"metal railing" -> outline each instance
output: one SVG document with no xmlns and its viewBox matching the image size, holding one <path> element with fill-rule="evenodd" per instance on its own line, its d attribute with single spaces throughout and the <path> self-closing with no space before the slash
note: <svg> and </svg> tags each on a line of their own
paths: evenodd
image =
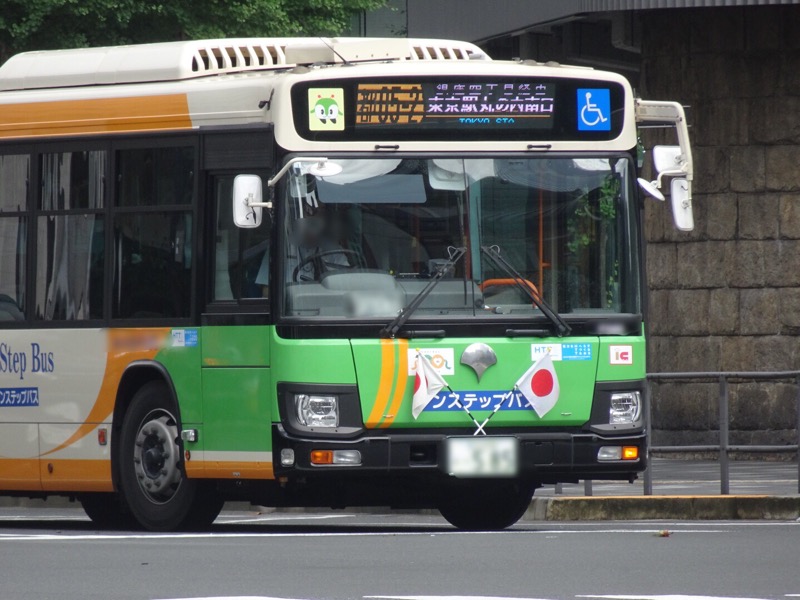
<svg viewBox="0 0 800 600">
<path fill-rule="evenodd" d="M 647 452 L 648 466 L 643 475 L 643 495 L 653 495 L 653 478 L 651 457 L 655 452 L 659 454 L 701 452 L 718 452 L 720 471 L 720 495 L 730 495 L 730 452 L 766 453 L 784 453 L 795 452 L 797 456 L 797 489 L 800 494 L 800 371 L 777 371 L 775 372 L 695 372 L 651 373 L 647 375 L 648 382 L 659 381 L 718 381 L 719 387 L 718 415 L 719 425 L 719 444 L 712 445 L 648 446 Z M 735 445 L 730 443 L 729 414 L 729 389 L 728 384 L 730 380 L 750 381 L 793 380 L 795 385 L 796 443 L 781 445 Z M 651 386 L 647 385 L 645 389 L 646 399 L 645 422 L 648 440 L 652 440 L 651 401 Z M 593 480 L 584 480 L 584 495 L 593 496 Z M 560 495 L 563 491 L 563 484 L 555 484 L 555 494 Z"/>
<path fill-rule="evenodd" d="M 652 472 L 649 459 L 655 453 L 717 452 L 719 457 L 720 471 L 720 495 L 730 494 L 730 452 L 769 453 L 796 452 L 798 460 L 798 493 L 800 493 L 800 371 L 778 371 L 776 372 L 693 372 L 655 373 L 647 375 L 648 382 L 659 381 L 718 381 L 719 387 L 718 415 L 719 425 L 719 443 L 715 445 L 649 446 L 647 451 L 648 467 L 644 474 L 644 495 L 652 495 Z M 795 444 L 777 445 L 738 445 L 730 444 L 729 415 L 729 388 L 728 384 L 730 380 L 755 381 L 778 380 L 793 380 L 795 385 L 796 420 L 795 424 L 797 440 Z M 647 399 L 645 415 L 647 435 L 648 440 L 652 439 L 651 404 L 651 388 L 650 384 L 646 388 Z M 587 493 L 591 495 L 591 484 Z"/>
</svg>

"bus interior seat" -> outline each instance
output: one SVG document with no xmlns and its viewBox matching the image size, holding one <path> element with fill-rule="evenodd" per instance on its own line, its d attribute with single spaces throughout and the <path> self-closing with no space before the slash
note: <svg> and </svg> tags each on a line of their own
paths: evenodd
<svg viewBox="0 0 800 600">
<path fill-rule="evenodd" d="M 24 321 L 24 315 L 14 300 L 6 294 L 0 294 L 0 321 Z"/>
</svg>

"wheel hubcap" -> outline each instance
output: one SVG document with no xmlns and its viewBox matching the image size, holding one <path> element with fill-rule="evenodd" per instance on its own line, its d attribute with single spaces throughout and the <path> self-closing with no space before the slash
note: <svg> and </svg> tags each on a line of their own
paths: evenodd
<svg viewBox="0 0 800 600">
<path fill-rule="evenodd" d="M 144 494 L 153 502 L 162 503 L 167 501 L 176 493 L 182 477 L 179 467 L 179 448 L 177 444 L 178 433 L 174 418 L 165 413 L 150 414 L 143 421 L 136 438 L 134 449 L 134 468 L 139 485 Z"/>
</svg>

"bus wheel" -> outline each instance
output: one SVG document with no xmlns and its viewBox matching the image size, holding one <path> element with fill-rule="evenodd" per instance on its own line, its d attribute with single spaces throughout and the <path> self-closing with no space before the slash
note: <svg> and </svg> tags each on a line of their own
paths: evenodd
<svg viewBox="0 0 800 600">
<path fill-rule="evenodd" d="M 504 529 L 516 523 L 524 514 L 531 502 L 534 486 L 528 483 L 517 481 L 486 480 L 465 482 L 445 488 L 439 502 L 439 511 L 446 520 L 459 529 L 476 531 L 483 530 L 497 530 Z"/>
<path fill-rule="evenodd" d="M 169 392 L 163 382 L 149 382 L 137 392 L 124 419 L 119 450 L 119 467 L 121 488 L 126 502 L 137 521 L 146 529 L 156 531 L 173 530 L 186 527 L 201 527 L 210 525 L 221 509 L 222 503 L 216 499 L 209 497 L 196 481 L 186 479 L 184 475 L 177 420 Z"/>
<path fill-rule="evenodd" d="M 85 493 L 77 497 L 87 515 L 96 526 L 105 529 L 129 529 L 134 528 L 136 524 L 130 512 L 116 493 Z"/>
</svg>

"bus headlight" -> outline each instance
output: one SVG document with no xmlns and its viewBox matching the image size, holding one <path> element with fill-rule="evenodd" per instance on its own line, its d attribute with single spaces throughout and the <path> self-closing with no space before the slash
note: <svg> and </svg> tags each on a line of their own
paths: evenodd
<svg viewBox="0 0 800 600">
<path fill-rule="evenodd" d="M 357 387 L 353 385 L 292 382 L 278 382 L 277 389 L 279 402 L 280 424 L 274 424 L 285 429 L 285 434 L 305 438 L 310 437 L 331 439 L 352 438 L 362 433 L 364 429 L 362 410 Z"/>
<path fill-rule="evenodd" d="M 326 395 L 295 394 L 294 398 L 297 418 L 300 424 L 306 427 L 313 428 L 336 428 L 339 424 L 339 411 L 338 400 L 336 396 Z"/>
<path fill-rule="evenodd" d="M 609 424 L 632 424 L 639 420 L 642 408 L 641 395 L 639 391 L 630 391 L 611 394 L 610 398 L 609 419 Z"/>
</svg>

